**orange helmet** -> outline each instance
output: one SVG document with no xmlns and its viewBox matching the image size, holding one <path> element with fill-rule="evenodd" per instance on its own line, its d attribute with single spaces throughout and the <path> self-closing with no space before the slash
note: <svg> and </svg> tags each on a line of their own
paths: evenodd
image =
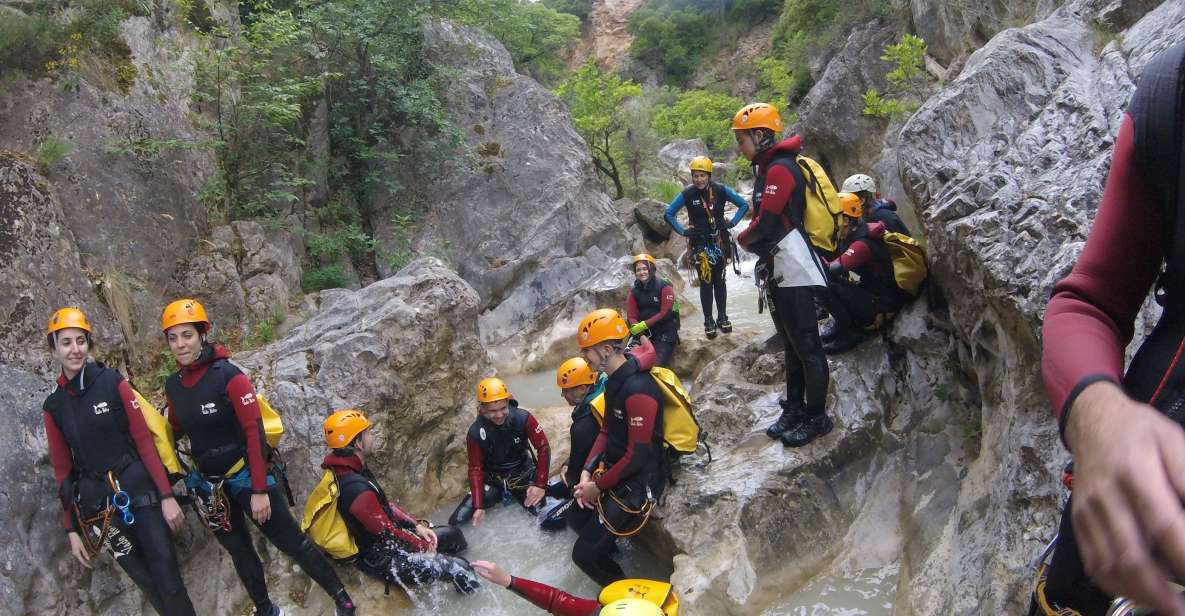
<svg viewBox="0 0 1185 616">
<path fill-rule="evenodd" d="M 855 194 L 848 192 L 840 192 L 838 195 L 841 207 L 841 210 L 843 214 L 852 218 L 859 218 L 862 214 L 862 203 L 860 198 Z"/>
<path fill-rule="evenodd" d="M 87 320 L 85 315 L 79 308 L 73 307 L 66 307 L 58 310 L 50 317 L 47 328 L 47 334 L 52 334 L 58 331 L 69 328 L 78 328 L 83 330 L 89 334 L 93 329 Z"/>
<path fill-rule="evenodd" d="M 490 377 L 479 382 L 477 386 L 477 399 L 479 403 L 489 403 L 501 400 L 508 399 L 512 397 L 506 385 L 501 379 L 494 377 Z"/>
<path fill-rule="evenodd" d="M 609 340 L 615 341 L 625 339 L 629 334 L 627 324 L 617 311 L 612 309 L 598 309 L 590 313 L 583 319 L 578 328 L 578 343 L 581 348 L 587 348 Z"/>
<path fill-rule="evenodd" d="M 323 426 L 325 439 L 328 446 L 333 449 L 347 447 L 362 432 L 370 427 L 370 423 L 360 411 L 353 409 L 343 409 L 333 413 L 325 420 Z"/>
<path fill-rule="evenodd" d="M 584 359 L 580 357 L 573 357 L 562 363 L 558 369 L 556 377 L 558 387 L 562 389 L 566 389 L 583 385 L 591 385 L 595 383 L 597 378 L 595 373 Z"/>
<path fill-rule="evenodd" d="M 196 300 L 187 298 L 173 301 L 163 311 L 161 319 L 161 331 L 165 332 L 172 327 L 181 324 L 191 323 L 204 325 L 205 329 L 209 330 L 212 325 L 203 306 Z"/>
<path fill-rule="evenodd" d="M 734 115 L 731 130 L 746 130 L 758 128 L 766 128 L 779 135 L 785 128 L 779 112 L 774 106 L 764 103 L 754 103 L 743 107 Z"/>
</svg>

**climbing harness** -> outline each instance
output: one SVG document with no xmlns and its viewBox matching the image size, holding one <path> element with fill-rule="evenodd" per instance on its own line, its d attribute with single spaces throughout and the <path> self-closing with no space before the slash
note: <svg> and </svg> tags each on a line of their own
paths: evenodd
<svg viewBox="0 0 1185 616">
<path fill-rule="evenodd" d="M 230 532 L 231 528 L 229 509 L 229 502 L 224 489 L 225 479 L 220 479 L 215 482 L 208 481 L 200 478 L 195 471 L 191 473 L 187 483 L 193 496 L 192 504 L 199 517 L 207 527 L 214 531 Z"/>
<path fill-rule="evenodd" d="M 642 505 L 636 509 L 630 507 L 619 498 L 612 489 L 605 490 L 596 502 L 596 508 L 600 521 L 609 532 L 616 537 L 625 538 L 632 537 L 641 531 L 648 521 L 656 502 L 649 486 L 646 486 L 646 498 Z M 605 515 L 603 501 L 608 496 L 624 513 L 634 516 L 640 516 L 641 520 L 636 527 L 626 530 L 616 528 Z M 594 478 L 598 478 L 604 474 L 603 466 L 593 473 Z"/>
<path fill-rule="evenodd" d="M 79 533 L 83 540 L 84 549 L 89 557 L 94 557 L 107 545 L 112 529 L 110 525 L 111 517 L 116 511 L 120 512 L 125 525 L 132 525 L 134 521 L 134 515 L 131 511 L 131 500 L 127 492 L 122 490 L 113 472 L 109 471 L 107 475 L 107 481 L 113 493 L 104 499 L 104 507 L 91 517 L 83 517 L 77 493 L 74 500 L 73 511 L 75 518 L 79 525 Z"/>
</svg>

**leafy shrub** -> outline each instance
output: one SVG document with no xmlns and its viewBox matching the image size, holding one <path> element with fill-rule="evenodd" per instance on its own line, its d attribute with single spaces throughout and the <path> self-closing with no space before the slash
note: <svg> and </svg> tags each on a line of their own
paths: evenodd
<svg viewBox="0 0 1185 616">
<path fill-rule="evenodd" d="M 653 127 L 660 134 L 669 138 L 701 138 L 711 151 L 717 152 L 730 148 L 734 140 L 730 129 L 732 117 L 745 102 L 729 95 L 705 90 L 690 90 L 679 94 L 676 104 L 659 110 L 655 117 Z"/>
<path fill-rule="evenodd" d="M 334 288 L 342 288 L 348 285 L 349 280 L 340 264 L 309 269 L 305 270 L 302 280 L 302 288 L 304 292 L 311 292 Z"/>
<path fill-rule="evenodd" d="M 43 172 L 48 171 L 54 167 L 63 158 L 73 151 L 73 146 L 69 141 L 59 138 L 51 133 L 39 142 L 34 154 L 34 158 Z"/>
</svg>

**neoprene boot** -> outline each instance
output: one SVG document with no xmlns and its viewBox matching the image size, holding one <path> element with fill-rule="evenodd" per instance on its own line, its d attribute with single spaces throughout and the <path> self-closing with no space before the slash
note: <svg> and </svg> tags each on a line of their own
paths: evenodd
<svg viewBox="0 0 1185 616">
<path fill-rule="evenodd" d="M 718 325 L 721 332 L 727 334 L 732 333 L 733 327 L 727 316 L 719 318 Z"/>
<path fill-rule="evenodd" d="M 869 336 L 862 331 L 859 330 L 839 331 L 831 340 L 824 342 L 823 349 L 826 354 L 831 355 L 842 354 L 855 348 Z"/>
<path fill-rule="evenodd" d="M 783 410 L 777 421 L 766 429 L 766 434 L 771 438 L 778 438 L 788 430 L 795 428 L 807 418 L 804 408 L 800 403 L 792 404 L 785 400 L 780 400 L 779 403 Z"/>
<path fill-rule="evenodd" d="M 781 434 L 781 439 L 784 445 L 790 447 L 801 447 L 824 435 L 828 434 L 833 428 L 833 421 L 825 414 L 809 417 L 795 427 L 788 430 Z"/>
<path fill-rule="evenodd" d="M 705 330 L 706 337 L 709 339 L 714 339 L 717 335 L 717 325 L 715 321 L 707 321 L 704 326 Z"/>
<path fill-rule="evenodd" d="M 835 339 L 835 338 L 839 333 L 839 328 L 837 322 L 832 318 L 825 321 L 820 326 L 820 339 L 822 343 L 827 343 Z"/>
</svg>

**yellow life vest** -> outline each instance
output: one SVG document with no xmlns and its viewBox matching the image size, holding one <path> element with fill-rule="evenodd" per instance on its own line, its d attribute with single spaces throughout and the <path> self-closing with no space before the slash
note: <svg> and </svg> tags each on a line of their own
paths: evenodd
<svg viewBox="0 0 1185 616">
<path fill-rule="evenodd" d="M 183 471 L 174 446 L 174 437 L 171 425 L 166 417 L 136 389 L 132 388 L 135 406 L 137 406 L 152 436 L 153 442 L 163 465 L 169 475 L 182 475 Z"/>
<path fill-rule="evenodd" d="M 615 582 L 603 588 L 598 597 L 598 602 L 603 606 L 618 600 L 632 598 L 639 598 L 657 605 L 663 612 L 665 616 L 678 616 L 679 602 L 676 595 L 673 591 L 671 584 L 659 581 L 640 579 L 628 579 Z"/>
<path fill-rule="evenodd" d="M 325 469 L 321 479 L 311 492 L 307 500 L 300 527 L 303 532 L 328 555 L 335 559 L 343 559 L 355 556 L 358 552 L 358 547 L 347 526 L 344 518 L 338 509 L 336 502 L 341 492 L 333 470 Z"/>
</svg>

